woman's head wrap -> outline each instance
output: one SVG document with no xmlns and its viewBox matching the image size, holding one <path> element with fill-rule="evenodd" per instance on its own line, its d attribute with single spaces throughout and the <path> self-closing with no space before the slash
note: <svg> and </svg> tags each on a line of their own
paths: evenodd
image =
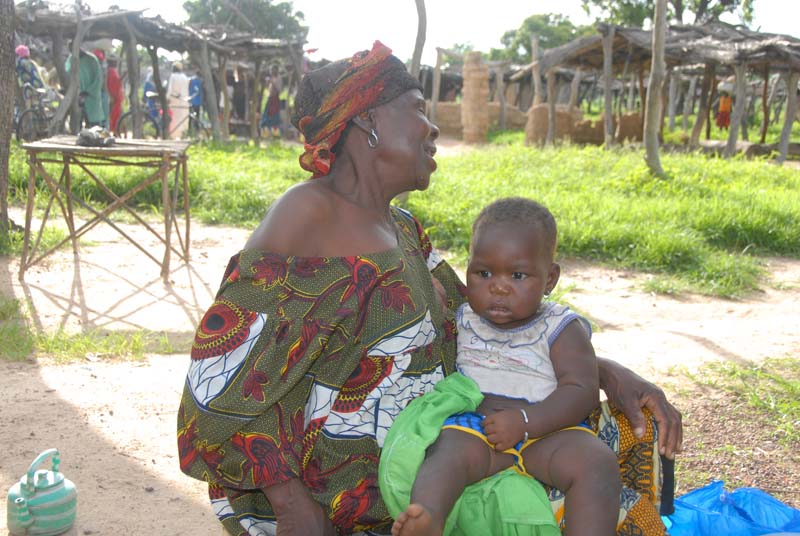
<svg viewBox="0 0 800 536">
<path fill-rule="evenodd" d="M 305 151 L 299 159 L 302 168 L 313 173 L 314 178 L 327 175 L 335 159 L 332 150 L 350 120 L 361 113 L 390 101 L 408 90 L 423 88 L 418 80 L 409 74 L 403 62 L 391 54 L 391 50 L 379 41 L 375 41 L 372 50 L 359 52 L 349 59 L 337 61 L 310 72 L 303 78 L 295 102 L 295 107 L 292 122 L 305 137 Z"/>
<path fill-rule="evenodd" d="M 20 44 L 15 48 L 15 52 L 18 58 L 27 58 L 30 56 L 30 52 L 29 48 L 25 45 Z"/>
</svg>

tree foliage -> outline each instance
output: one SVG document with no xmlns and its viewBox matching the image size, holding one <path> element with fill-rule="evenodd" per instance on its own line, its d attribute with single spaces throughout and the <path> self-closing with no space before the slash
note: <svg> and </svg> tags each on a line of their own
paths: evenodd
<svg viewBox="0 0 800 536">
<path fill-rule="evenodd" d="M 668 0 L 668 18 L 670 22 L 700 24 L 713 20 L 718 20 L 721 15 L 728 13 L 737 13 L 744 24 L 752 23 L 754 0 Z M 599 10 L 601 20 L 619 25 L 641 27 L 647 19 L 652 19 L 655 7 L 655 0 L 582 0 L 583 9 L 588 13 Z M 693 15 L 693 20 L 687 20 L 688 15 Z"/>
<path fill-rule="evenodd" d="M 305 15 L 299 11 L 295 11 L 292 2 L 274 2 L 270 0 L 188 0 L 182 5 L 188 14 L 190 23 L 213 24 L 221 24 L 228 25 L 240 30 L 251 32 L 270 38 L 276 38 L 293 41 L 304 41 L 309 29 L 303 25 Z"/>
<path fill-rule="evenodd" d="M 501 49 L 491 49 L 490 58 L 496 60 L 505 59 L 517 63 L 529 63 L 531 59 L 531 37 L 536 34 L 539 38 L 540 50 L 552 48 L 564 44 L 585 33 L 585 28 L 575 26 L 566 16 L 559 14 L 537 14 L 526 18 L 518 29 L 506 31 L 500 39 L 505 48 Z"/>
</svg>

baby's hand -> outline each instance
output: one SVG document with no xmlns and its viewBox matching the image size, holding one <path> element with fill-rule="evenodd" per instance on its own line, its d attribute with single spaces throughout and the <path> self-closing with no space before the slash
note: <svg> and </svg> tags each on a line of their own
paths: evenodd
<svg viewBox="0 0 800 536">
<path fill-rule="evenodd" d="M 503 451 L 513 447 L 524 438 L 526 429 L 524 419 L 521 412 L 515 409 L 510 409 L 494 413 L 486 417 L 482 422 L 485 433 L 489 441 L 497 451 Z"/>
</svg>

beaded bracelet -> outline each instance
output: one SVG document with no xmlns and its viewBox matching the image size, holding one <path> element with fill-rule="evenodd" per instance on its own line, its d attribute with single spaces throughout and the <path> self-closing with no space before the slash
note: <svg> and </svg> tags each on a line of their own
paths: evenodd
<svg viewBox="0 0 800 536">
<path fill-rule="evenodd" d="M 519 408 L 519 410 L 523 416 L 524 422 L 527 425 L 529 422 L 528 416 L 526 410 L 523 408 Z M 526 430 L 524 434 L 523 443 L 524 443 L 528 441 L 528 433 Z"/>
</svg>

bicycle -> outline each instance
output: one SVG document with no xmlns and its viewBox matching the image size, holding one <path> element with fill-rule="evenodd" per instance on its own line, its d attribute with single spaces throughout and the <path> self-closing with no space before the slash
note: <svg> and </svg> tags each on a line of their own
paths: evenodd
<svg viewBox="0 0 800 536">
<path fill-rule="evenodd" d="M 168 116 L 165 121 L 163 110 L 159 109 L 154 113 L 148 108 L 146 100 L 138 113 L 142 127 L 142 137 L 146 139 L 157 139 L 162 137 L 171 118 Z M 185 121 L 188 121 L 188 138 L 198 140 L 207 140 L 211 138 L 211 126 L 209 122 L 202 118 L 201 113 L 190 107 L 188 116 L 176 125 L 169 125 L 171 131 Z M 134 115 L 133 111 L 128 111 L 119 118 L 115 134 L 119 138 L 133 138 L 133 127 Z M 152 100 L 158 96 L 156 92 L 146 92 L 145 97 Z M 191 96 L 185 99 L 187 103 L 192 100 Z"/>
<path fill-rule="evenodd" d="M 35 88 L 29 83 L 25 83 L 22 89 L 23 101 L 28 106 L 18 116 L 16 122 L 15 135 L 18 142 L 30 142 L 47 137 L 50 120 L 55 116 L 56 110 L 51 104 L 57 100 L 50 94 L 51 90 L 44 88 Z"/>
</svg>

